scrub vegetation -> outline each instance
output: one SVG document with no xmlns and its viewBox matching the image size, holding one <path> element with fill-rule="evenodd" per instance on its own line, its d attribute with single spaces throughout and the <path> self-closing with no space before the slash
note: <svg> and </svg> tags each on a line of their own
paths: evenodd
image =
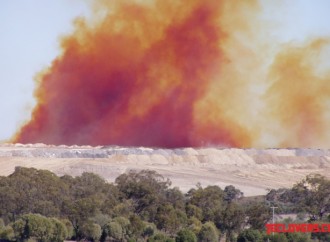
<svg viewBox="0 0 330 242">
<path fill-rule="evenodd" d="M 158 242 L 162 241 L 191 242 L 218 242 L 221 238 L 227 241 L 267 241 L 268 237 L 272 241 L 330 241 L 329 233 L 303 233 L 266 235 L 265 224 L 272 220 L 271 206 L 278 206 L 276 213 L 297 213 L 296 220 L 285 220 L 284 222 L 330 223 L 329 215 L 330 207 L 330 181 L 319 175 L 310 175 L 289 189 L 270 190 L 266 196 L 252 197 L 245 197 L 241 191 L 230 185 L 223 189 L 217 186 L 202 187 L 199 183 L 185 194 L 177 188 L 171 186 L 171 181 L 152 170 L 133 171 L 120 175 L 113 183 L 109 183 L 99 176 L 92 173 L 85 173 L 77 177 L 66 175 L 60 177 L 49 171 L 30 168 L 17 167 L 14 173 L 6 177 L 0 177 L 0 241 L 35 241 L 39 242 L 72 240 L 83 241 L 141 241 Z"/>
</svg>

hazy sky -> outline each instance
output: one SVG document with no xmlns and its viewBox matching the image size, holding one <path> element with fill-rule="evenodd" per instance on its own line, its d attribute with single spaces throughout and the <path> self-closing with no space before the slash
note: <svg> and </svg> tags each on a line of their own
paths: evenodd
<svg viewBox="0 0 330 242">
<path fill-rule="evenodd" d="M 40 0 L 1 0 L 0 5 L 0 84 L 0 116 L 0 141 L 10 138 L 24 121 L 28 120 L 34 104 L 33 96 L 34 84 L 34 75 L 39 71 L 49 65 L 59 52 L 59 37 L 68 33 L 72 30 L 72 20 L 78 16 L 87 15 L 89 11 L 86 1 L 82 0 L 54 0 L 50 1 Z M 295 41 L 299 42 L 308 38 L 322 36 L 330 36 L 330 0 L 264 0 L 263 5 L 263 19 L 271 23 L 270 34 L 274 36 L 274 41 L 284 42 Z"/>
<path fill-rule="evenodd" d="M 33 78 L 36 73 L 46 67 L 59 52 L 58 43 L 59 36 L 69 32 L 72 28 L 71 20 L 76 17 L 87 13 L 88 9 L 85 1 L 75 0 L 57 0 L 53 1 L 31 0 L 5 0 L 0 2 L 0 51 L 1 55 L 0 64 L 0 74 L 1 82 L 0 95 L 1 99 L 0 106 L 1 119 L 0 136 L 0 140 L 9 138 L 25 120 L 30 117 L 30 112 L 34 104 L 33 96 L 34 84 Z"/>
</svg>

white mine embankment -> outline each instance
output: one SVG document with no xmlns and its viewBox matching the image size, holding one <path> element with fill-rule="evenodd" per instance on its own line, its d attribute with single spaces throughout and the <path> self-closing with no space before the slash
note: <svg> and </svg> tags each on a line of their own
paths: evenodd
<svg viewBox="0 0 330 242">
<path fill-rule="evenodd" d="M 32 145 L 10 144 L 1 144 L 0 149 L 0 175 L 5 176 L 11 174 L 16 166 L 31 167 L 50 170 L 58 175 L 68 174 L 73 176 L 77 176 L 84 172 L 92 172 L 98 174 L 112 183 L 118 175 L 131 170 L 151 169 L 156 171 L 172 181 L 172 185 L 179 187 L 182 191 L 186 191 L 200 183 L 203 187 L 209 185 L 218 185 L 223 188 L 227 185 L 233 185 L 243 191 L 245 196 L 266 194 L 268 189 L 274 188 L 289 187 L 311 173 L 318 173 L 330 178 L 330 150 L 308 149 L 244 149 L 222 148 L 203 148 L 195 149 L 191 148 L 173 149 L 119 147 L 113 146 L 106 147 L 102 146 L 97 147 L 83 146 L 48 146 L 41 144 Z"/>
</svg>

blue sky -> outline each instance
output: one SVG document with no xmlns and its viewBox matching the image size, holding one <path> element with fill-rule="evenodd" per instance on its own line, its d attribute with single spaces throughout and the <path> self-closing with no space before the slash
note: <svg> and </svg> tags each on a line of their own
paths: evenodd
<svg viewBox="0 0 330 242">
<path fill-rule="evenodd" d="M 22 123 L 30 117 L 30 112 L 34 104 L 33 96 L 34 84 L 34 75 L 48 65 L 55 56 L 59 53 L 58 40 L 60 36 L 70 32 L 72 29 L 72 19 L 76 17 L 88 14 L 88 7 L 85 1 L 75 0 L 59 0 L 53 1 L 31 0 L 3 0 L 0 4 L 0 65 L 0 84 L 1 82 L 0 95 L 1 99 L 0 106 L 1 119 L 0 134 L 0 140 L 6 139 L 12 136 L 15 131 Z"/>
<path fill-rule="evenodd" d="M 10 138 L 24 121 L 28 120 L 34 104 L 33 93 L 35 85 L 33 80 L 36 73 L 48 66 L 59 53 L 59 38 L 72 30 L 72 20 L 76 17 L 90 14 L 87 1 L 83 0 L 1 0 L 0 5 L 0 86 L 0 115 L 0 141 Z M 330 1 L 326 0 L 262 0 L 263 13 L 262 18 L 271 24 L 270 34 L 274 37 L 274 41 L 281 43 L 296 41 L 300 42 L 308 38 L 323 36 L 330 36 Z"/>
</svg>

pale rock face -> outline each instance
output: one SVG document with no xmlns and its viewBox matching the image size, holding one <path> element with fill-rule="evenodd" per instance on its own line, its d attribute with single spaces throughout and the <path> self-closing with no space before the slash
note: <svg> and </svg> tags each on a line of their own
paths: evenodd
<svg viewBox="0 0 330 242">
<path fill-rule="evenodd" d="M 69 174 L 75 176 L 85 172 L 95 172 L 112 183 L 118 175 L 131 170 L 151 169 L 158 172 L 164 176 L 171 179 L 173 185 L 184 191 L 194 187 L 200 182 L 202 186 L 213 185 L 218 185 L 223 188 L 228 185 L 233 185 L 243 191 L 246 196 L 266 194 L 268 188 L 289 187 L 311 173 L 318 173 L 330 178 L 330 150 L 310 149 L 247 149 L 225 148 L 197 148 L 167 149 L 136 147 L 100 146 L 96 147 L 86 146 L 49 146 L 42 144 L 29 145 L 15 144 L 2 144 L 0 148 L 0 175 L 8 175 L 12 173 L 16 166 L 32 167 L 49 170 L 59 175 Z"/>
</svg>

